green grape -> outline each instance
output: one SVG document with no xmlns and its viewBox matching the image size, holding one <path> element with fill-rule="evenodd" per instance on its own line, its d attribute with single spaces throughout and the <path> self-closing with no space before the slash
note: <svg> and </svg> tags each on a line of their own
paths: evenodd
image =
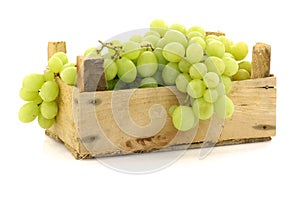
<svg viewBox="0 0 300 200">
<path fill-rule="evenodd" d="M 163 51 L 162 53 L 165 59 L 169 61 L 170 62 L 178 62 L 184 57 L 185 53 L 185 49 L 180 43 L 176 42 L 170 42 L 172 43 L 168 43 L 163 49 Z"/>
<path fill-rule="evenodd" d="M 177 23 L 175 23 L 171 25 L 170 24 L 169 29 L 174 30 L 176 30 L 180 32 L 185 35 L 186 33 L 186 27 L 184 25 Z"/>
<path fill-rule="evenodd" d="M 194 37 L 189 40 L 189 45 L 192 43 L 199 43 L 197 44 L 201 45 L 202 49 L 204 50 L 206 48 L 206 44 L 205 40 L 201 37 Z"/>
<path fill-rule="evenodd" d="M 154 87 L 158 87 L 158 82 L 152 77 L 145 77 L 147 78 L 143 78 L 140 83 L 140 88 L 147 88 Z"/>
<path fill-rule="evenodd" d="M 141 48 L 141 53 L 145 52 L 146 51 L 152 51 L 153 49 L 152 48 L 152 44 L 150 42 L 146 41 L 142 41 L 140 44 Z"/>
<path fill-rule="evenodd" d="M 39 95 L 38 96 L 38 91 L 27 91 L 26 89 L 22 88 L 21 88 L 19 92 L 19 95 L 21 99 L 27 101 L 31 101 L 38 97 Z"/>
<path fill-rule="evenodd" d="M 122 47 L 123 45 L 123 43 L 119 40 L 113 40 L 109 42 L 109 46 L 112 47 Z M 110 48 L 108 48 L 108 52 L 114 54 L 115 52 L 115 50 Z"/>
<path fill-rule="evenodd" d="M 157 58 L 156 57 L 154 53 L 149 51 L 146 51 L 142 53 L 138 59 L 137 64 L 137 70 L 140 76 L 141 75 L 143 77 L 149 77 L 153 75 L 154 75 L 158 68 Z"/>
<path fill-rule="evenodd" d="M 124 56 L 131 60 L 137 59 L 139 56 L 141 52 L 141 49 L 140 44 L 132 41 L 128 41 L 123 43 L 123 49 L 124 53 L 122 53 L 122 56 Z"/>
<path fill-rule="evenodd" d="M 223 75 L 230 76 L 232 76 L 237 73 L 239 66 L 238 68 L 238 64 L 235 59 L 228 57 L 223 57 L 223 59 L 222 59 L 225 65 L 225 69 L 223 73 Z"/>
<path fill-rule="evenodd" d="M 225 52 L 223 57 L 229 57 L 234 59 L 233 55 L 231 53 L 227 52 Z"/>
<path fill-rule="evenodd" d="M 40 96 L 39 94 L 35 99 L 34 99 L 30 101 L 36 104 L 39 105 L 43 102 L 43 100 Z"/>
<path fill-rule="evenodd" d="M 206 58 L 205 63 L 208 72 L 214 72 L 219 74 L 220 75 L 224 73 L 225 69 L 225 65 L 222 59 L 214 56 L 210 56 Z"/>
<path fill-rule="evenodd" d="M 240 42 L 236 43 L 236 44 L 232 46 L 230 54 L 231 53 L 237 61 L 244 59 L 247 56 L 248 52 L 248 45 L 246 43 L 242 42 Z"/>
<path fill-rule="evenodd" d="M 46 69 L 45 71 L 44 69 L 44 73 L 43 77 L 44 75 L 44 80 L 46 81 L 50 81 L 54 80 L 55 76 L 53 72 L 48 69 Z"/>
<path fill-rule="evenodd" d="M 187 86 L 187 91 L 188 95 L 192 97 L 193 98 L 198 98 L 202 97 L 204 92 L 206 88 L 203 81 L 199 79 L 194 79 L 190 81 Z"/>
<path fill-rule="evenodd" d="M 182 72 L 187 72 L 185 73 L 189 72 L 190 66 L 191 68 L 191 63 L 189 61 L 188 62 L 186 58 L 183 58 L 183 60 L 182 58 L 178 64 L 179 70 Z"/>
<path fill-rule="evenodd" d="M 201 33 L 197 31 L 192 31 L 187 34 L 187 38 L 192 39 L 194 37 L 199 37 L 204 38 L 205 36 Z"/>
<path fill-rule="evenodd" d="M 209 42 L 208 42 L 206 46 L 206 53 L 210 56 L 215 56 L 221 58 L 224 56 L 225 51 L 225 47 L 223 43 L 217 40 L 213 40 Z"/>
<path fill-rule="evenodd" d="M 67 67 L 69 68 L 65 68 L 60 74 L 60 76 L 62 80 L 63 81 L 69 85 L 76 85 L 77 81 L 77 68 L 75 67 Z"/>
<path fill-rule="evenodd" d="M 104 59 L 113 59 L 114 53 L 110 52 L 108 52 L 102 55 L 103 60 Z"/>
<path fill-rule="evenodd" d="M 163 49 L 168 43 L 168 41 L 164 38 L 162 38 L 157 42 L 156 47 L 156 48 L 160 48 Z"/>
<path fill-rule="evenodd" d="M 234 111 L 234 105 L 231 99 L 225 95 L 221 97 L 214 103 L 214 111 L 221 119 L 225 119 L 229 118 L 233 115 Z"/>
<path fill-rule="evenodd" d="M 203 57 L 203 50 L 201 46 L 197 43 L 193 43 L 189 45 L 186 50 L 186 56 L 188 61 L 192 64 L 197 63 L 201 61 L 202 61 Z"/>
<path fill-rule="evenodd" d="M 198 98 L 197 100 L 196 98 L 192 104 L 193 111 L 196 117 L 197 118 L 201 120 L 206 120 L 210 118 L 211 118 L 212 114 L 213 114 L 214 110 L 213 104 L 210 103 L 205 101 L 203 98 Z"/>
<path fill-rule="evenodd" d="M 221 78 L 221 80 L 225 88 L 226 95 L 227 94 L 229 94 L 231 90 L 232 86 L 232 82 L 230 78 L 230 77 L 222 75 Z"/>
<path fill-rule="evenodd" d="M 116 63 L 111 59 L 104 59 L 103 67 L 104 67 L 106 79 L 108 81 L 112 80 L 116 77 L 118 68 Z"/>
<path fill-rule="evenodd" d="M 176 42 L 180 43 L 184 48 L 186 48 L 188 43 L 188 41 L 185 35 L 180 32 L 176 30 L 168 30 L 165 34 L 165 36 L 164 37 L 167 42 L 167 43 Z"/>
<path fill-rule="evenodd" d="M 164 21 L 160 19 L 157 19 L 153 20 L 150 24 L 150 29 L 151 31 L 155 31 L 159 33 L 161 35 L 159 36 L 164 36 L 165 33 L 168 29 L 168 24 Z"/>
<path fill-rule="evenodd" d="M 250 75 L 248 71 L 244 69 L 239 69 L 237 73 L 232 77 L 234 81 L 238 81 L 243 80 L 250 79 Z"/>
<path fill-rule="evenodd" d="M 43 101 L 47 102 L 54 101 L 57 97 L 59 93 L 59 88 L 56 82 L 54 81 L 48 81 L 44 83 L 41 88 L 39 93 L 40 97 L 44 100 Z"/>
<path fill-rule="evenodd" d="M 18 113 L 18 117 L 21 122 L 27 123 L 31 122 L 37 117 L 39 113 L 39 109 L 38 105 L 33 102 L 29 102 L 29 103 L 24 104 L 20 109 Z"/>
<path fill-rule="evenodd" d="M 177 105 L 174 105 L 170 106 L 170 107 L 168 111 L 169 116 L 172 117 L 173 114 L 175 110 L 178 106 Z"/>
<path fill-rule="evenodd" d="M 194 127 L 195 121 L 195 116 L 192 108 L 188 106 L 177 106 L 173 112 L 172 117 L 172 121 L 175 128 L 181 131 L 186 131 Z"/>
<path fill-rule="evenodd" d="M 140 43 L 141 42 L 143 37 L 140 35 L 135 34 L 137 35 L 132 35 L 129 40 L 135 42 Z"/>
<path fill-rule="evenodd" d="M 201 27 L 199 26 L 193 26 L 189 28 L 187 32 L 187 34 L 194 31 L 200 32 L 204 37 L 206 34 L 205 30 Z"/>
<path fill-rule="evenodd" d="M 188 92 L 187 91 L 187 86 L 191 80 L 191 77 L 186 73 L 182 73 L 178 75 L 175 82 L 176 84 L 177 89 L 181 92 L 184 93 Z"/>
<path fill-rule="evenodd" d="M 145 37 L 151 35 L 152 35 L 156 36 L 160 38 L 160 34 L 156 31 L 149 31 L 145 33 L 144 36 Z"/>
<path fill-rule="evenodd" d="M 207 35 L 206 37 L 206 41 L 207 43 L 211 41 L 218 40 L 216 41 L 220 41 L 220 38 L 216 35 Z"/>
<path fill-rule="evenodd" d="M 219 75 L 218 77 L 217 73 L 213 72 L 208 72 L 208 74 L 207 72 L 203 78 L 205 85 L 209 88 L 214 88 L 218 86 L 219 82 Z"/>
<path fill-rule="evenodd" d="M 239 65 L 239 69 L 244 69 L 248 71 L 249 73 L 250 74 L 251 74 L 252 66 L 251 62 L 249 61 L 243 61 L 238 64 Z"/>
<path fill-rule="evenodd" d="M 57 115 L 58 111 L 58 106 L 56 102 L 54 101 L 50 101 L 52 102 L 43 102 L 40 106 L 40 111 L 43 117 L 47 119 L 52 119 Z"/>
<path fill-rule="evenodd" d="M 39 114 L 38 117 L 38 124 L 39 124 L 41 128 L 47 129 L 49 128 L 54 124 L 55 120 L 54 118 L 52 119 L 47 119 L 42 116 L 42 114 Z"/>
<path fill-rule="evenodd" d="M 55 56 L 60 58 L 63 63 L 63 65 L 68 63 L 68 58 L 66 54 L 67 53 L 61 52 L 57 52 L 55 53 L 51 56 Z"/>
<path fill-rule="evenodd" d="M 180 74 L 179 67 L 178 69 L 178 64 L 176 63 L 168 63 L 164 68 L 162 72 L 162 78 L 165 84 L 170 85 L 174 85 L 176 81 L 177 76 Z"/>
<path fill-rule="evenodd" d="M 158 84 L 158 85 L 162 85 L 160 86 L 164 85 L 164 83 L 162 77 L 162 71 L 158 69 L 154 75 L 152 76 L 156 81 Z"/>
<path fill-rule="evenodd" d="M 25 76 L 22 83 L 23 88 L 28 91 L 38 91 L 40 89 L 44 82 L 44 76 L 40 74 L 32 74 Z"/>
<path fill-rule="evenodd" d="M 225 84 L 224 86 L 223 82 L 219 83 L 219 84 L 215 89 L 218 93 L 218 97 L 225 95 L 226 93 Z"/>
<path fill-rule="evenodd" d="M 206 102 L 211 103 L 212 103 L 216 102 L 219 96 L 218 94 L 218 90 L 216 89 L 206 89 L 204 93 L 203 98 Z"/>
<path fill-rule="evenodd" d="M 76 63 L 68 63 L 64 65 L 63 66 L 60 72 L 61 73 L 65 68 L 72 67 L 76 67 Z"/>
<path fill-rule="evenodd" d="M 203 79 L 203 78 L 207 72 L 207 68 L 205 64 L 203 63 L 196 63 L 192 65 L 189 70 L 189 73 L 192 79 Z"/>
<path fill-rule="evenodd" d="M 95 47 L 92 47 L 88 49 L 84 52 L 84 57 L 89 57 L 98 56 L 99 55 L 97 51 L 99 50 Z"/>
<path fill-rule="evenodd" d="M 149 36 L 145 36 L 142 40 L 142 41 L 146 41 L 151 43 L 154 48 L 156 47 L 156 45 L 160 39 L 161 38 L 154 35 L 147 35 Z"/>
<path fill-rule="evenodd" d="M 125 57 L 122 58 L 117 60 L 116 62 L 118 69 L 117 76 L 118 74 L 119 79 L 123 81 L 124 82 L 128 83 L 133 82 L 136 78 L 137 74 L 137 70 L 135 65 L 132 61 Z"/>
<path fill-rule="evenodd" d="M 107 81 L 108 89 L 108 90 L 112 90 L 116 87 L 115 86 L 119 80 L 117 79 L 112 79 L 114 80 Z"/>
<path fill-rule="evenodd" d="M 50 71 L 51 70 L 54 73 L 59 73 L 61 70 L 64 64 L 62 60 L 57 56 L 53 56 L 49 59 L 48 63 L 48 67 Z"/>
<path fill-rule="evenodd" d="M 165 65 L 169 62 L 163 57 L 162 51 L 164 51 L 160 48 L 154 48 L 156 49 L 152 52 L 156 55 L 157 60 L 159 64 Z"/>
<path fill-rule="evenodd" d="M 225 52 L 231 52 L 231 49 L 233 45 L 234 44 L 232 40 L 229 39 L 225 36 L 219 36 L 219 40 L 224 44 L 225 48 Z"/>
</svg>

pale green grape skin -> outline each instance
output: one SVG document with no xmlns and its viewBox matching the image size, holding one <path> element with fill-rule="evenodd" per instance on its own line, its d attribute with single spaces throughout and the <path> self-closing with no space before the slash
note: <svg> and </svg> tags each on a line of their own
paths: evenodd
<svg viewBox="0 0 300 200">
<path fill-rule="evenodd" d="M 191 63 L 189 61 L 188 62 L 186 58 L 182 58 L 178 64 L 178 67 L 181 72 L 185 73 L 189 72 L 190 66 L 191 68 Z"/>
<path fill-rule="evenodd" d="M 163 56 L 162 51 L 164 51 L 160 48 L 155 48 L 155 50 L 153 52 L 156 56 L 158 64 L 166 65 L 168 62 Z"/>
<path fill-rule="evenodd" d="M 48 68 L 54 73 L 59 73 L 61 70 L 64 64 L 62 60 L 57 56 L 53 56 L 49 59 L 48 64 Z"/>
<path fill-rule="evenodd" d="M 206 58 L 205 63 L 205 64 L 207 68 L 208 72 L 214 72 L 220 74 L 218 75 L 222 75 L 224 73 L 225 69 L 225 65 L 222 59 L 214 56 L 210 56 Z"/>
<path fill-rule="evenodd" d="M 21 122 L 27 123 L 31 122 L 37 117 L 39 113 L 39 109 L 38 105 L 33 102 L 29 102 L 29 103 L 24 104 L 20 109 L 18 113 L 18 117 Z"/>
<path fill-rule="evenodd" d="M 219 40 L 224 44 L 225 48 L 225 52 L 231 52 L 231 49 L 233 45 L 234 44 L 232 40 L 229 39 L 225 36 L 219 36 Z"/>
<path fill-rule="evenodd" d="M 25 76 L 22 83 L 22 86 L 25 90 L 30 91 L 38 91 L 40 89 L 44 82 L 44 76 L 40 74 L 31 74 L 26 76 Z"/>
<path fill-rule="evenodd" d="M 77 81 L 77 68 L 75 67 L 67 67 L 69 68 L 65 68 L 60 74 L 60 76 L 62 80 L 63 81 L 69 85 L 76 85 Z"/>
<path fill-rule="evenodd" d="M 192 43 L 198 43 L 200 46 L 201 44 L 201 46 L 204 51 L 206 47 L 206 43 L 205 40 L 201 37 L 194 37 L 189 40 L 189 45 Z"/>
<path fill-rule="evenodd" d="M 223 59 L 222 59 L 225 65 L 225 69 L 223 73 L 223 75 L 229 76 L 230 77 L 237 73 L 237 72 L 239 68 L 237 61 L 235 59 L 228 57 L 223 57 Z"/>
<path fill-rule="evenodd" d="M 55 76 L 53 72 L 48 69 L 47 69 L 45 70 L 44 71 L 44 80 L 46 81 L 50 81 L 54 80 Z"/>
<path fill-rule="evenodd" d="M 158 19 L 153 20 L 150 24 L 150 29 L 151 31 L 155 31 L 159 33 L 161 35 L 159 36 L 164 36 L 166 31 L 168 30 L 168 25 L 164 20 Z"/>
<path fill-rule="evenodd" d="M 137 59 L 139 56 L 141 52 L 141 49 L 140 44 L 132 41 L 128 41 L 123 43 L 123 51 L 124 51 L 121 56 L 124 56 L 131 60 Z"/>
<path fill-rule="evenodd" d="M 219 83 L 219 84 L 215 89 L 218 93 L 218 97 L 220 97 L 226 94 L 225 84 L 224 86 L 223 82 Z"/>
<path fill-rule="evenodd" d="M 208 72 L 208 74 L 207 72 L 203 78 L 205 85 L 209 88 L 214 88 L 218 86 L 219 82 L 219 75 L 218 77 L 217 73 L 213 72 Z"/>
<path fill-rule="evenodd" d="M 216 102 L 219 96 L 218 93 L 217 89 L 206 89 L 204 93 L 203 98 L 206 102 L 211 103 L 212 103 Z"/>
<path fill-rule="evenodd" d="M 46 81 L 42 86 L 39 93 L 40 97 L 44 100 L 43 101 L 47 102 L 54 101 L 57 97 L 59 93 L 59 88 L 56 82 L 54 81 Z"/>
<path fill-rule="evenodd" d="M 120 47 L 124 44 L 119 40 L 113 40 L 108 43 L 110 43 L 109 46 L 112 47 Z M 115 52 L 116 51 L 110 48 L 108 48 L 108 52 L 114 54 Z"/>
<path fill-rule="evenodd" d="M 225 118 L 227 119 L 231 117 L 232 117 L 232 116 L 234 112 L 234 105 L 231 99 L 227 96 L 225 96 L 226 98 L 226 114 Z"/>
<path fill-rule="evenodd" d="M 178 64 L 176 63 L 168 63 L 164 68 L 162 72 L 162 77 L 165 84 L 170 85 L 174 85 L 176 81 L 177 76 L 180 74 L 179 67 L 178 69 Z"/>
<path fill-rule="evenodd" d="M 185 93 L 187 92 L 187 86 L 192 79 L 191 78 L 189 75 L 190 74 L 184 73 L 179 74 L 176 78 L 176 82 L 175 80 L 176 86 L 177 88 L 180 92 Z"/>
<path fill-rule="evenodd" d="M 39 114 L 38 117 L 38 124 L 39 124 L 41 128 L 47 129 L 49 128 L 54 124 L 55 120 L 54 118 L 52 119 L 47 119 L 42 116 L 42 114 Z"/>
<path fill-rule="evenodd" d="M 204 38 L 205 36 L 201 33 L 197 31 L 192 31 L 187 34 L 187 38 L 192 39 L 194 37 L 200 37 Z"/>
<path fill-rule="evenodd" d="M 218 40 L 216 41 L 220 41 L 220 40 L 219 36 L 215 35 L 207 35 L 205 39 L 206 39 L 207 43 L 211 41 Z M 210 41 L 207 41 L 208 40 Z"/>
<path fill-rule="evenodd" d="M 162 53 L 165 59 L 169 61 L 170 62 L 178 62 L 184 57 L 185 53 L 185 49 L 180 43 L 176 42 L 170 42 L 172 43 L 168 43 L 163 49 L 163 51 Z"/>
<path fill-rule="evenodd" d="M 135 42 L 140 43 L 142 41 L 143 37 L 144 36 L 139 35 L 135 34 L 137 35 L 132 35 L 129 40 Z"/>
<path fill-rule="evenodd" d="M 158 64 L 157 59 L 154 53 L 149 51 L 146 51 L 142 53 L 138 59 L 137 64 L 137 70 L 140 76 L 141 75 L 143 77 L 149 77 L 154 75 L 158 68 Z"/>
<path fill-rule="evenodd" d="M 192 104 L 193 111 L 196 117 L 197 118 L 201 120 L 205 120 L 209 119 L 213 115 L 214 109 L 213 104 L 207 102 L 202 98 L 198 98 L 197 100 L 196 98 Z"/>
<path fill-rule="evenodd" d="M 215 56 L 221 58 L 224 56 L 225 51 L 225 47 L 223 43 L 217 40 L 213 40 L 213 41 L 208 42 L 206 46 L 206 53 L 210 56 Z"/>
<path fill-rule="evenodd" d="M 117 64 L 111 59 L 104 59 L 103 67 L 104 67 L 106 79 L 108 81 L 112 80 L 116 77 L 118 69 Z"/>
<path fill-rule="evenodd" d="M 223 58 L 225 57 L 229 57 L 234 59 L 234 57 L 231 53 L 227 52 L 225 52 Z"/>
<path fill-rule="evenodd" d="M 189 45 L 186 50 L 186 55 L 188 62 L 190 62 L 192 64 L 197 63 L 201 61 L 202 61 L 203 57 L 203 51 L 202 46 L 197 43 L 193 43 Z"/>
<path fill-rule="evenodd" d="M 158 70 L 157 70 L 155 74 L 152 76 L 156 81 L 158 84 L 158 85 L 162 85 L 160 86 L 164 85 L 164 82 L 162 78 L 162 71 Z"/>
<path fill-rule="evenodd" d="M 40 111 L 43 117 L 47 119 L 51 119 L 55 118 L 56 114 L 57 116 L 58 110 L 58 106 L 56 102 L 54 101 L 50 101 L 52 102 L 43 102 L 40 106 Z"/>
<path fill-rule="evenodd" d="M 230 77 L 222 75 L 221 78 L 221 80 L 225 88 L 226 95 L 227 94 L 229 94 L 232 88 L 232 82 L 230 78 Z"/>
<path fill-rule="evenodd" d="M 61 52 L 57 52 L 55 53 L 51 56 L 56 56 L 60 58 L 63 63 L 63 65 L 68 63 L 68 58 L 66 54 L 67 53 Z"/>
<path fill-rule="evenodd" d="M 156 36 L 160 38 L 160 34 L 156 31 L 149 31 L 145 33 L 144 36 L 145 37 L 151 35 L 152 35 Z M 142 38 L 143 38 L 143 37 L 142 36 Z"/>
<path fill-rule="evenodd" d="M 168 30 L 165 35 L 164 37 L 167 42 L 167 43 L 176 42 L 180 43 L 184 48 L 186 48 L 188 43 L 188 41 L 185 35 L 178 31 L 174 30 Z"/>
<path fill-rule="evenodd" d="M 204 29 L 200 26 L 194 26 L 190 27 L 187 31 L 187 34 L 193 31 L 195 31 L 200 32 L 204 37 L 206 34 L 206 33 Z"/>
<path fill-rule="evenodd" d="M 186 35 L 186 27 L 184 25 L 177 23 L 175 23 L 171 25 L 170 24 L 169 29 L 174 30 L 176 30 L 180 32 L 185 35 Z"/>
<path fill-rule="evenodd" d="M 22 100 L 27 101 L 31 101 L 38 97 L 39 95 L 38 96 L 38 91 L 27 91 L 26 89 L 22 88 L 21 88 L 19 92 L 19 95 Z"/>
<path fill-rule="evenodd" d="M 137 70 L 135 65 L 132 61 L 127 58 L 123 57 L 123 58 L 117 60 L 116 63 L 118 67 L 118 70 L 117 74 L 120 80 L 127 83 L 133 82 L 136 78 L 137 74 Z"/>
<path fill-rule="evenodd" d="M 250 74 L 251 74 L 252 66 L 251 62 L 249 61 L 243 61 L 238 64 L 239 65 L 239 69 L 244 69 L 248 71 L 249 73 Z"/>
<path fill-rule="evenodd" d="M 61 73 L 65 68 L 72 67 L 76 67 L 76 63 L 68 63 L 64 65 L 63 66 L 60 72 Z"/>
<path fill-rule="evenodd" d="M 237 61 L 242 60 L 247 56 L 248 52 L 248 45 L 246 43 L 242 42 L 237 42 L 239 43 L 234 44 L 231 49 L 231 52 L 230 52 L 234 57 Z"/>
<path fill-rule="evenodd" d="M 174 105 L 170 106 L 170 107 L 168 111 L 169 116 L 172 117 L 173 113 L 178 106 L 179 105 Z"/>
<path fill-rule="evenodd" d="M 218 100 L 213 104 L 214 106 L 214 112 L 219 118 L 224 119 L 225 119 L 226 113 L 226 95 L 221 95 L 223 96 L 219 96 Z"/>
<path fill-rule="evenodd" d="M 39 94 L 35 99 L 34 99 L 30 101 L 36 104 L 39 105 L 43 102 L 43 100 L 40 96 Z"/>
<path fill-rule="evenodd" d="M 250 79 L 250 75 L 248 71 L 244 69 L 239 69 L 238 72 L 231 78 L 235 81 L 238 81 Z"/>
<path fill-rule="evenodd" d="M 99 50 L 95 47 L 92 47 L 86 50 L 85 51 L 83 55 L 85 56 L 83 57 L 89 57 L 93 56 L 98 55 L 97 50 Z"/>
<path fill-rule="evenodd" d="M 192 65 L 189 70 L 189 73 L 192 79 L 203 79 L 203 78 L 207 72 L 207 68 L 205 64 L 203 63 L 196 63 Z"/>
<path fill-rule="evenodd" d="M 147 78 L 143 78 L 140 83 L 140 88 L 149 88 L 158 87 L 158 83 L 157 83 L 156 79 L 155 79 L 152 77 L 145 77 Z"/>
<path fill-rule="evenodd" d="M 115 53 L 109 52 L 108 52 L 102 55 L 103 60 L 104 59 L 112 59 L 114 54 Z"/>
<path fill-rule="evenodd" d="M 168 43 L 168 41 L 164 38 L 162 38 L 157 42 L 156 47 L 156 48 L 160 48 L 163 49 Z"/>
<path fill-rule="evenodd" d="M 173 112 L 172 117 L 172 121 L 175 128 L 181 131 L 186 131 L 194 127 L 195 121 L 195 116 L 192 108 L 187 106 L 178 106 Z"/>
<path fill-rule="evenodd" d="M 194 79 L 190 81 L 187 86 L 187 91 L 188 95 L 192 97 L 193 98 L 198 98 L 202 97 L 206 88 L 203 81 L 199 79 Z"/>
<path fill-rule="evenodd" d="M 160 39 L 161 38 L 154 35 L 147 35 L 149 36 L 145 36 L 142 41 L 146 41 L 151 43 L 154 48 L 156 47 L 156 45 Z"/>
</svg>

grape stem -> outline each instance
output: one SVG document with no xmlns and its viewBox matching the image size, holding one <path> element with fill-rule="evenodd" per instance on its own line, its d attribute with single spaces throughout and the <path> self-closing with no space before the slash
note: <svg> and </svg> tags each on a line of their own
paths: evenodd
<svg viewBox="0 0 300 200">
<path fill-rule="evenodd" d="M 121 52 L 123 52 L 123 46 L 114 46 L 113 43 L 110 42 L 106 43 L 105 43 L 100 40 L 97 41 L 101 44 L 100 50 L 99 48 L 97 51 L 97 53 L 100 54 L 102 50 L 106 47 L 106 48 L 111 49 L 115 52 L 114 55 L 113 54 L 111 58 L 114 60 L 115 60 L 120 57 Z"/>
</svg>

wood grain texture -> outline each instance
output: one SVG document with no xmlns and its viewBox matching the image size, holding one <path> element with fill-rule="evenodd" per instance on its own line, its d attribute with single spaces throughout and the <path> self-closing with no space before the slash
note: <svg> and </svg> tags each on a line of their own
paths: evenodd
<svg viewBox="0 0 300 200">
<path fill-rule="evenodd" d="M 251 77 L 252 79 L 259 78 L 268 77 L 270 76 L 270 72 L 271 52 L 271 46 L 267 44 L 263 43 L 255 43 L 257 44 L 253 46 L 252 57 L 252 66 Z"/>
<path fill-rule="evenodd" d="M 53 54 L 57 52 L 62 52 L 66 53 L 66 42 L 62 41 L 58 42 L 48 42 L 48 59 L 50 59 Z"/>
</svg>

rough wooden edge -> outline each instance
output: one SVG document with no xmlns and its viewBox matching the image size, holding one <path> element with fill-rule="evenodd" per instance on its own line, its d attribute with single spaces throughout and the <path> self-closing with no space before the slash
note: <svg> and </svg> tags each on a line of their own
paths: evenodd
<svg viewBox="0 0 300 200">
<path fill-rule="evenodd" d="M 48 59 L 50 59 L 53 54 L 57 52 L 62 52 L 66 53 L 66 42 L 62 41 L 58 42 L 48 42 Z"/>
<path fill-rule="evenodd" d="M 270 76 L 270 72 L 271 52 L 271 46 L 267 44 L 263 43 L 257 43 L 253 46 L 252 55 L 252 64 L 251 79 L 259 78 L 268 77 Z"/>
<path fill-rule="evenodd" d="M 215 32 L 212 32 L 208 31 L 207 30 L 206 35 L 212 35 L 221 36 L 225 36 L 225 33 L 219 31 Z"/>
</svg>

